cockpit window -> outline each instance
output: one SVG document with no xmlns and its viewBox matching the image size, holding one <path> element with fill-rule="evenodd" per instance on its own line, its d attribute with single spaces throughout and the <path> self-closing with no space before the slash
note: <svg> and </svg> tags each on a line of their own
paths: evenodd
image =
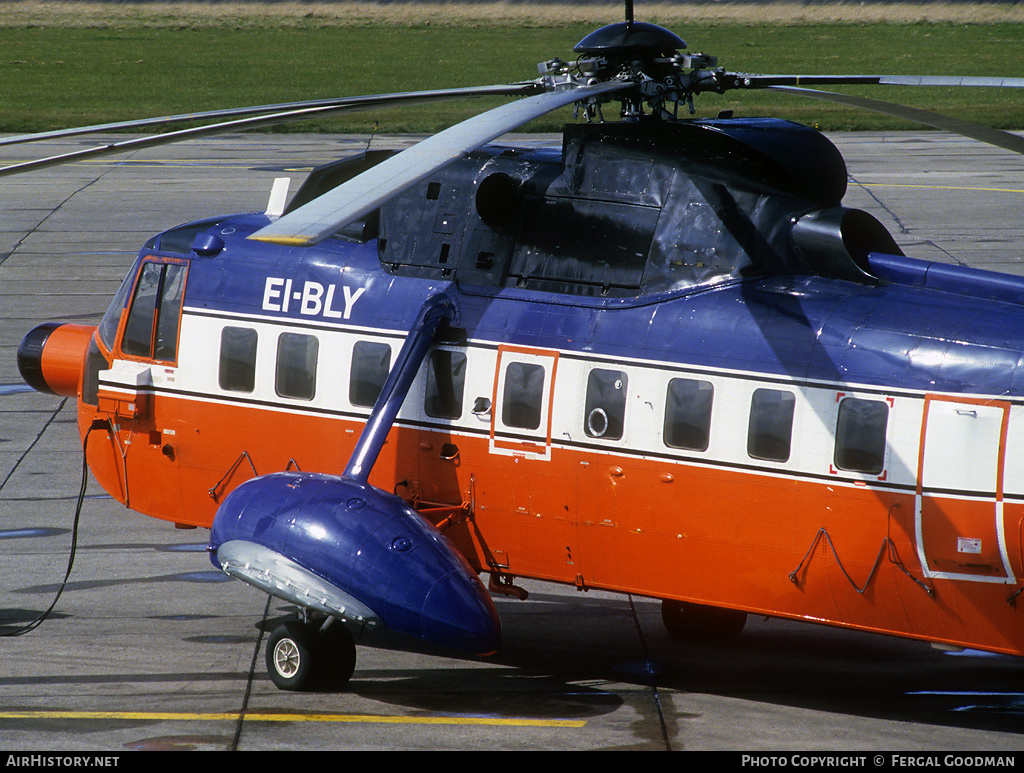
<svg viewBox="0 0 1024 773">
<path fill-rule="evenodd" d="M 133 285 L 136 273 L 133 268 L 122 282 L 116 294 L 112 300 L 99 325 L 98 329 L 99 337 L 108 351 L 113 351 L 117 331 L 126 302 Z"/>
<path fill-rule="evenodd" d="M 141 269 L 122 336 L 121 351 L 127 355 L 171 362 L 176 359 L 178 329 L 183 299 L 186 264 L 146 262 Z"/>
<path fill-rule="evenodd" d="M 154 342 L 154 358 L 160 360 L 175 360 L 179 326 L 184 293 L 185 275 L 185 267 L 181 265 L 171 264 L 165 268 L 162 290 L 159 296 L 157 314 L 156 334 Z"/>
</svg>

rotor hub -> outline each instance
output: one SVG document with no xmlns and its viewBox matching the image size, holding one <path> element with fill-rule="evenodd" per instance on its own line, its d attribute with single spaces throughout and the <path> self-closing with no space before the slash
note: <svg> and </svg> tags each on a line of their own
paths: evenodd
<svg viewBox="0 0 1024 773">
<path fill-rule="evenodd" d="M 652 56 L 670 56 L 677 51 L 686 48 L 686 42 L 667 29 L 654 24 L 639 22 L 620 22 L 603 27 L 589 34 L 573 48 L 576 53 L 592 56 L 637 56 L 638 54 Z"/>
<path fill-rule="evenodd" d="M 581 71 L 603 80 L 625 76 L 636 78 L 640 75 L 660 80 L 673 71 L 678 71 L 677 52 L 686 48 L 686 43 L 671 31 L 654 24 L 630 21 L 608 25 L 588 34 L 573 49 L 579 55 L 578 64 Z"/>
<path fill-rule="evenodd" d="M 675 118 L 680 101 L 686 103 L 693 113 L 692 97 L 707 76 L 707 68 L 716 66 L 716 59 L 700 54 L 679 53 L 687 47 L 685 41 L 666 28 L 653 24 L 633 21 L 627 13 L 627 21 L 604 26 L 584 37 L 573 49 L 579 56 L 573 68 L 560 60 L 551 60 L 539 66 L 547 89 L 554 89 L 616 80 L 636 83 L 637 89 L 610 97 L 622 103 L 621 118 L 627 121 L 641 120 L 645 115 L 661 118 Z M 584 106 L 588 120 L 602 120 L 598 100 L 593 100 Z"/>
</svg>

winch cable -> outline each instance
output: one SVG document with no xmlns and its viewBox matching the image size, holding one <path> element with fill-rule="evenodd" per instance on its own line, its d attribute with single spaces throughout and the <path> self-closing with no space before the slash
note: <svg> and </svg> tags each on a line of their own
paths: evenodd
<svg viewBox="0 0 1024 773">
<path fill-rule="evenodd" d="M 94 427 L 90 427 L 86 434 L 83 444 L 81 482 L 72 525 L 72 540 L 65 575 L 50 606 L 45 611 L 32 621 L 18 628 L 11 630 L 0 631 L 0 636 L 18 636 L 23 635 L 34 630 L 45 621 L 55 608 L 66 586 L 72 570 L 77 550 L 78 534 L 81 513 L 88 484 L 87 444 Z M 65 400 L 54 414 L 55 417 L 63 407 Z"/>
</svg>

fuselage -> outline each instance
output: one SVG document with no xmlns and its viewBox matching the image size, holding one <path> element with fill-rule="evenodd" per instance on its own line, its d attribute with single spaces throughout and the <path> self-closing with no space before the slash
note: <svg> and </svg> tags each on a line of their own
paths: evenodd
<svg viewBox="0 0 1024 773">
<path fill-rule="evenodd" d="M 395 357 L 425 299 L 445 291 L 456 298 L 458 317 L 436 337 L 368 481 L 398 495 L 442 528 L 474 568 L 506 586 L 520 576 L 820 622 L 1024 655 L 1024 633 L 1014 601 L 1021 586 L 1024 515 L 1024 373 L 1021 358 L 1024 303 L 915 286 L 913 282 L 862 280 L 853 272 L 795 270 L 782 259 L 757 272 L 748 259 L 783 239 L 746 215 L 754 241 L 734 263 L 688 256 L 689 281 L 663 271 L 651 281 L 640 275 L 655 253 L 668 253 L 652 183 L 640 198 L 654 225 L 629 227 L 623 241 L 647 252 L 615 263 L 615 281 L 602 284 L 577 255 L 563 274 L 552 274 L 561 246 L 510 247 L 505 264 L 496 245 L 512 231 L 496 214 L 492 234 L 457 223 L 461 236 L 444 243 L 446 223 L 435 220 L 407 255 L 429 242 L 431 261 L 393 263 L 397 214 L 382 213 L 381 233 L 328 240 L 313 248 L 284 248 L 244 238 L 268 221 L 262 214 L 222 218 L 174 231 L 146 246 L 96 335 L 80 392 L 79 421 L 91 468 L 105 489 L 135 510 L 181 524 L 209 527 L 224 496 L 248 478 L 286 469 L 338 473 L 344 469 Z M 556 228 L 564 200 L 549 188 L 530 212 Z M 723 205 L 720 198 L 700 217 L 765 210 L 764 205 Z M 577 226 L 593 214 L 578 205 L 569 214 Z M 599 249 L 608 231 L 588 234 L 588 249 Z M 638 220 L 623 208 L 616 233 Z M 472 269 L 449 273 L 472 253 Z M 816 206 L 836 206 L 829 190 Z M 133 311 L 145 296 L 149 317 Z M 525 264 L 533 273 L 508 279 Z"/>
</svg>

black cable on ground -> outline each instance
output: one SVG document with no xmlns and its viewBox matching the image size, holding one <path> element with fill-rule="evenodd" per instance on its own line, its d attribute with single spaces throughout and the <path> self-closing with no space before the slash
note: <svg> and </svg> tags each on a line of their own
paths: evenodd
<svg viewBox="0 0 1024 773">
<path fill-rule="evenodd" d="M 73 566 L 77 548 L 78 532 L 80 518 L 88 483 L 87 445 L 92 428 L 89 429 L 83 442 L 83 454 L 81 483 L 72 526 L 72 542 L 66 571 L 62 582 L 53 601 L 47 610 L 32 621 L 18 628 L 0 632 L 0 636 L 19 636 L 35 630 L 40 624 L 46 620 L 56 606 L 69 579 Z"/>
</svg>

